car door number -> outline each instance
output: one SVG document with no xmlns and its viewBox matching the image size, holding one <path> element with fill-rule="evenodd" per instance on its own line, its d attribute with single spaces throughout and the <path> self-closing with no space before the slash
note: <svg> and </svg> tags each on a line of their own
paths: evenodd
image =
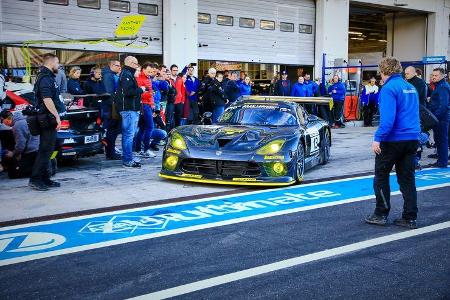
<svg viewBox="0 0 450 300">
<path fill-rule="evenodd" d="M 310 137 L 310 153 L 316 153 L 318 150 L 319 152 L 320 144 L 320 136 L 319 131 L 315 128 L 309 128 L 307 131 Z"/>
</svg>

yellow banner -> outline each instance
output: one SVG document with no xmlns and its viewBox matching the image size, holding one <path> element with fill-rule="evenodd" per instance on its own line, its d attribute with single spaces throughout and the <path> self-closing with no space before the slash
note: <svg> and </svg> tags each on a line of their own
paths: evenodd
<svg viewBox="0 0 450 300">
<path fill-rule="evenodd" d="M 146 19 L 146 16 L 140 15 L 131 15 L 129 16 L 124 16 L 122 19 L 115 32 L 116 37 L 136 36 L 138 34 L 141 27 Z"/>
</svg>

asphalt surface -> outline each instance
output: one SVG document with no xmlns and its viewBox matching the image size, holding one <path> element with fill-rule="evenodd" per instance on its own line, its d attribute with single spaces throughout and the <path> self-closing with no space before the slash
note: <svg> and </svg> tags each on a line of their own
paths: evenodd
<svg viewBox="0 0 450 300">
<path fill-rule="evenodd" d="M 391 225 L 386 227 L 371 226 L 363 223 L 362 219 L 374 209 L 374 199 L 262 219 L 113 246 L 0 267 L 0 299 L 123 299 L 142 295 L 299 256 L 405 231 L 408 230 Z M 445 229 L 394 242 L 245 279 L 182 295 L 180 299 L 410 299 L 450 299 L 450 229 Z M 419 227 L 450 221 L 450 187 L 419 192 Z M 401 214 L 402 201 L 400 196 L 393 196 L 392 203 L 391 220 Z"/>
</svg>

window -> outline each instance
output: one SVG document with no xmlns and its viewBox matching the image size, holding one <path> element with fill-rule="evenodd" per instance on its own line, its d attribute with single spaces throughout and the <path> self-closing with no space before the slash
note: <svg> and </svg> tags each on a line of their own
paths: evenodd
<svg viewBox="0 0 450 300">
<path fill-rule="evenodd" d="M 100 0 L 77 0 L 77 3 L 78 7 L 86 8 L 99 9 L 101 8 Z"/>
<path fill-rule="evenodd" d="M 158 5 L 152 4 L 139 3 L 138 6 L 138 13 L 140 14 L 149 15 L 158 16 Z"/>
<path fill-rule="evenodd" d="M 299 27 L 299 32 L 302 33 L 308 34 L 312 34 L 312 25 L 302 24 L 300 24 Z"/>
<path fill-rule="evenodd" d="M 239 26 L 245 28 L 255 28 L 255 19 L 247 18 L 239 18 Z"/>
<path fill-rule="evenodd" d="M 294 32 L 294 25 L 295 24 L 291 23 L 280 22 L 280 31 L 287 32 Z"/>
<path fill-rule="evenodd" d="M 262 20 L 260 22 L 260 29 L 267 30 L 275 30 L 275 23 L 274 21 Z"/>
<path fill-rule="evenodd" d="M 209 24 L 211 23 L 211 15 L 206 13 L 198 13 L 198 23 Z"/>
<path fill-rule="evenodd" d="M 130 13 L 130 2 L 127 1 L 111 0 L 109 2 L 109 10 L 114 11 Z"/>
<path fill-rule="evenodd" d="M 32 2 L 35 0 L 19 0 L 19 1 Z"/>
<path fill-rule="evenodd" d="M 232 16 L 228 16 L 218 15 L 217 18 L 217 25 L 229 26 L 233 26 L 233 18 Z"/>
<path fill-rule="evenodd" d="M 66 5 L 67 7 L 68 3 L 68 0 L 44 0 L 44 3 L 49 4 L 62 5 Z"/>
</svg>

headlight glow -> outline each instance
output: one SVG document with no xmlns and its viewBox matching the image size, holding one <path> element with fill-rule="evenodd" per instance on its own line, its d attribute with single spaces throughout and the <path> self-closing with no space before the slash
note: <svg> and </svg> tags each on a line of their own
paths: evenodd
<svg viewBox="0 0 450 300">
<path fill-rule="evenodd" d="M 172 171 L 176 168 L 178 161 L 178 157 L 176 156 L 170 155 L 166 157 L 164 161 L 164 168 Z"/>
<path fill-rule="evenodd" d="M 170 146 L 175 149 L 180 150 L 186 150 L 187 148 L 186 143 L 182 136 L 178 133 L 176 132 L 172 134 L 171 139 Z"/>
<path fill-rule="evenodd" d="M 285 140 L 274 140 L 257 150 L 259 151 L 255 152 L 260 155 L 272 155 L 278 153 L 282 148 L 285 142 Z"/>
</svg>

